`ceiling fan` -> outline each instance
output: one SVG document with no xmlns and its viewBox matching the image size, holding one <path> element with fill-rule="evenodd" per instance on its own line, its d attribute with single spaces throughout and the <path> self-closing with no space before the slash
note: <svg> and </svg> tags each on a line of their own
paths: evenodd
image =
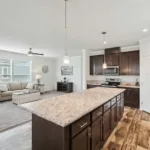
<svg viewBox="0 0 150 150">
<path fill-rule="evenodd" d="M 30 48 L 28 54 L 28 56 L 32 56 L 35 55 L 40 56 L 44 56 L 44 54 L 40 53 L 36 53 L 32 52 L 32 48 Z"/>
</svg>

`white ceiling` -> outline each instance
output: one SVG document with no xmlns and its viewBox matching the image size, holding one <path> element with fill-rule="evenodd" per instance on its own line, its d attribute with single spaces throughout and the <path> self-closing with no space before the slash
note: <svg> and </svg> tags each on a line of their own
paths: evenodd
<svg viewBox="0 0 150 150">
<path fill-rule="evenodd" d="M 102 41 L 101 32 L 106 30 L 107 34 L 107 47 L 120 46 L 129 46 L 138 44 L 139 40 L 145 37 L 150 36 L 150 0 L 68 0 L 68 40 L 69 54 L 73 56 L 80 54 L 81 49 L 100 49 L 104 48 Z M 29 47 L 32 47 L 34 52 L 41 52 L 50 57 L 58 57 L 64 54 L 64 0 L 0 0 L 0 49 L 5 50 L 16 52 L 27 53 Z M 148 28 L 149 32 L 145 33 L 141 32 L 144 28 Z"/>
</svg>

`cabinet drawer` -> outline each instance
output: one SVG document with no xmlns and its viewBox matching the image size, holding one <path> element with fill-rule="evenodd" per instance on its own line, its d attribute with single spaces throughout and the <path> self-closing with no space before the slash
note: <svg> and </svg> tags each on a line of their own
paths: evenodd
<svg viewBox="0 0 150 150">
<path fill-rule="evenodd" d="M 92 121 L 94 121 L 99 117 L 102 115 L 102 107 L 99 107 L 99 108 L 92 112 Z"/>
<path fill-rule="evenodd" d="M 115 104 L 116 102 L 116 97 L 112 99 L 111 102 L 111 106 Z"/>
<path fill-rule="evenodd" d="M 90 124 L 90 114 L 87 115 L 78 120 L 74 123 L 72 125 L 72 137 L 79 133 L 81 131 Z"/>
<path fill-rule="evenodd" d="M 104 105 L 104 112 L 108 110 L 109 109 L 111 105 L 110 101 L 105 104 Z"/>
<path fill-rule="evenodd" d="M 121 97 L 120 93 L 117 97 L 117 101 L 119 101 Z"/>
<path fill-rule="evenodd" d="M 125 97 L 124 96 L 124 92 L 122 93 L 121 94 L 121 98 Z"/>
</svg>

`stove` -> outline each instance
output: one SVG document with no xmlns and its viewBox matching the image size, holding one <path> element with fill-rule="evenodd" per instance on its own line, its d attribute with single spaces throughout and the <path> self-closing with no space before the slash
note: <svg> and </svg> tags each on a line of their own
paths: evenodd
<svg viewBox="0 0 150 150">
<path fill-rule="evenodd" d="M 117 86 L 120 85 L 121 80 L 117 78 L 106 78 L 106 79 L 105 83 L 101 84 L 101 87 L 106 87 L 115 88 L 119 87 Z"/>
</svg>

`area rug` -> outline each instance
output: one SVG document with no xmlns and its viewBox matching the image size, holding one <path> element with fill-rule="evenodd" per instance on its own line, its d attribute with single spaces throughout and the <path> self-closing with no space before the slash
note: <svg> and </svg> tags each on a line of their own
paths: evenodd
<svg viewBox="0 0 150 150">
<path fill-rule="evenodd" d="M 20 108 L 16 105 L 11 102 L 13 101 L 6 101 L 4 102 L 0 102 L 0 132 L 4 131 L 10 128 L 14 127 L 18 125 L 20 125 L 27 122 L 31 121 L 32 117 L 31 113 L 28 112 Z"/>
<path fill-rule="evenodd" d="M 32 120 L 32 114 L 12 103 L 12 101 L 6 101 L 4 102 L 0 102 L 0 132 L 5 131 L 9 129 L 23 124 L 28 122 Z M 41 100 L 46 98 L 50 98 L 65 94 L 66 93 L 54 91 L 52 91 L 46 94 L 42 95 L 41 96 Z"/>
</svg>

